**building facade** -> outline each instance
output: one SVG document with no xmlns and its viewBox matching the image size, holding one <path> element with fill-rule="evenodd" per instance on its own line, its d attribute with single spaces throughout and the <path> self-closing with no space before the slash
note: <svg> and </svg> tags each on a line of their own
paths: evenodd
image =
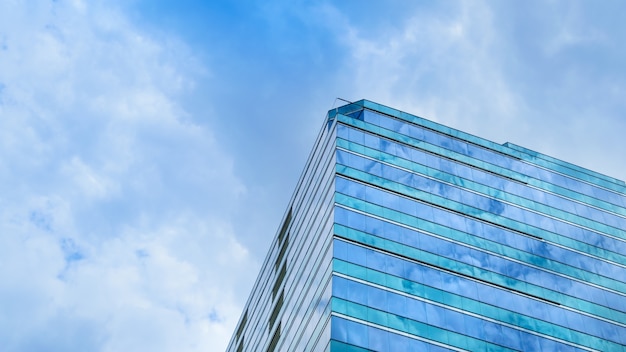
<svg viewBox="0 0 626 352">
<path fill-rule="evenodd" d="M 621 181 L 510 143 L 498 144 L 364 99 L 330 111 L 282 221 L 227 351 L 549 351 L 626 351 L 626 184 Z"/>
</svg>

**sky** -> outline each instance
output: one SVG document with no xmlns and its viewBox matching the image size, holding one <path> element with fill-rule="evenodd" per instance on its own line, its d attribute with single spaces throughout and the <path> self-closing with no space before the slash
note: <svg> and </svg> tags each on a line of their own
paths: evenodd
<svg viewBox="0 0 626 352">
<path fill-rule="evenodd" d="M 626 176 L 624 133 L 626 129 L 626 30 L 624 1 L 358 1 L 244 0 L 240 1 L 160 0 L 4 0 L 0 2 L 0 345 L 4 351 L 224 351 L 327 112 L 347 100 L 369 99 L 497 142 L 512 142 L 623 180 Z"/>
</svg>

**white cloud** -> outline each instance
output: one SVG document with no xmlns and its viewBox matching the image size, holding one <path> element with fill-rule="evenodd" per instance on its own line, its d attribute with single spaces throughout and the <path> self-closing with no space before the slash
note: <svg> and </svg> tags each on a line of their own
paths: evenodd
<svg viewBox="0 0 626 352">
<path fill-rule="evenodd" d="M 233 161 L 221 147 L 209 126 L 189 122 L 189 113 L 180 102 L 180 97 L 194 87 L 194 77 L 206 75 L 206 70 L 196 62 L 188 48 L 171 37 L 157 41 L 128 22 L 121 13 L 98 2 L 7 1 L 0 6 L 0 195 L 0 345 L 10 351 L 60 350 L 67 351 L 201 351 L 223 349 L 240 314 L 238 280 L 251 281 L 257 266 L 235 237 L 225 218 L 231 214 L 245 188 L 233 171 Z"/>
<path fill-rule="evenodd" d="M 502 75 L 502 63 L 492 54 L 498 44 L 492 25 L 492 13 L 489 7 L 479 3 L 456 3 L 436 9 L 418 7 L 397 20 L 394 25 L 374 36 L 363 34 L 361 25 L 353 25 L 345 18 L 332 20 L 333 25 L 340 26 L 336 31 L 344 33 L 345 43 L 352 57 L 347 76 L 354 77 L 350 85 L 355 99 L 363 97 L 454 126 L 460 129 L 468 127 L 467 116 L 476 116 L 480 114 L 484 124 L 498 124 L 523 110 L 523 103 L 518 99 Z"/>
<path fill-rule="evenodd" d="M 167 35 L 144 32 L 107 1 L 0 1 L 0 303 L 0 335 L 0 346 L 13 351 L 56 350 L 144 350 L 167 351 L 222 350 L 231 334 L 259 265 L 237 240 L 230 219 L 243 208 L 250 214 L 237 225 L 257 243 L 265 242 L 256 233 L 266 236 L 267 210 L 256 211 L 261 200 L 279 197 L 255 184 L 245 185 L 235 172 L 235 163 L 203 116 L 212 108 L 208 102 L 196 103 L 196 111 L 184 104 L 200 81 L 207 86 L 209 73 L 186 45 Z M 606 73 L 602 80 L 592 80 L 574 64 L 565 79 L 545 90 L 543 82 L 531 81 L 526 76 L 542 78 L 551 69 L 518 54 L 527 52 L 523 42 L 541 41 L 534 48 L 549 58 L 603 40 L 609 47 L 617 42 L 610 32 L 591 25 L 579 27 L 585 12 L 574 12 L 559 26 L 542 26 L 533 33 L 533 41 L 516 36 L 502 21 L 519 22 L 499 6 L 483 2 L 456 2 L 440 5 L 420 4 L 391 21 L 374 23 L 375 32 L 357 13 L 336 10 L 333 6 L 307 7 L 300 14 L 310 30 L 323 21 L 327 27 L 312 41 L 322 49 L 329 34 L 332 51 L 319 50 L 313 60 L 333 62 L 329 66 L 301 63 L 317 78 L 285 93 L 284 99 L 299 102 L 291 94 L 307 97 L 318 96 L 371 99 L 497 141 L 510 141 L 596 168 L 608 165 L 614 176 L 626 175 L 620 162 L 624 147 L 610 142 L 621 140 L 624 80 Z M 250 33 L 245 31 L 226 38 L 243 42 L 214 48 L 228 59 L 247 43 L 240 36 Z M 234 89 L 240 84 L 233 76 L 217 75 L 224 78 L 208 91 L 219 91 L 224 85 L 234 92 L 257 92 Z M 257 80 L 280 82 L 274 71 L 260 72 L 248 67 L 242 71 Z M 285 16 L 285 29 L 299 43 L 311 43 L 311 38 L 300 37 Z M 292 124 L 295 110 L 303 119 L 302 105 L 294 104 L 301 110 L 279 109 Z M 538 10 L 537 24 L 551 20 L 552 13 Z M 229 69 L 236 72 L 245 60 L 233 60 Z M 279 31 L 272 31 L 271 44 L 282 39 Z M 598 102 L 581 110 L 579 100 Z M 257 129 L 243 133 L 229 136 L 256 136 Z M 309 129 L 293 128 L 290 133 L 310 133 Z M 256 107 L 255 118 L 271 104 Z M 279 156 L 263 159 L 287 164 Z M 265 55 L 262 49 L 241 56 Z M 250 140 L 245 146 L 258 146 L 262 141 Z M 237 127 L 257 128 L 266 122 Z M 270 54 L 257 62 L 272 61 Z M 245 40 L 268 39 L 262 35 Z M 319 86 L 305 87 L 314 80 Z M 325 72 L 312 72 L 322 66 Z M 273 125 L 281 119 L 272 116 Z"/>
<path fill-rule="evenodd" d="M 325 6 L 322 11 L 327 24 L 339 38 L 344 38 L 345 51 L 352 57 L 345 64 L 341 80 L 342 96 L 354 99 L 365 98 L 403 110 L 500 143 L 509 141 L 622 179 L 626 178 L 626 168 L 612 161 L 620 159 L 625 149 L 610 142 L 622 139 L 619 132 L 624 130 L 623 100 L 616 92 L 623 91 L 626 85 L 616 67 L 603 66 L 602 62 L 621 57 L 620 32 L 586 14 L 590 10 L 579 3 L 534 4 L 528 7 L 516 5 L 461 1 L 430 6 L 418 4 L 404 16 L 373 34 L 367 31 L 368 26 L 330 6 Z"/>
</svg>

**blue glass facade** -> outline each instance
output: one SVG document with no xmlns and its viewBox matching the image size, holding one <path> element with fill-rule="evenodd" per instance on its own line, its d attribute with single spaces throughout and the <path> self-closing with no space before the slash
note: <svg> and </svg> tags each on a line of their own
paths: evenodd
<svg viewBox="0 0 626 352">
<path fill-rule="evenodd" d="M 311 154 L 227 351 L 626 351 L 626 183 L 510 143 L 498 144 L 364 99 L 330 111 Z"/>
</svg>

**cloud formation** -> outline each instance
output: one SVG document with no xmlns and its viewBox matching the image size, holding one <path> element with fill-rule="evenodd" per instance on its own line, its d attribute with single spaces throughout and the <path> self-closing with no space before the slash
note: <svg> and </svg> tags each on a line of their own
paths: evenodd
<svg viewBox="0 0 626 352">
<path fill-rule="evenodd" d="M 194 77 L 206 76 L 206 71 L 185 45 L 174 38 L 156 41 L 129 22 L 120 11 L 97 2 L 40 1 L 1 3 L 0 10 L 0 246 L 0 345 L 11 351 L 65 350 L 102 351 L 206 351 L 208 346 L 224 346 L 241 309 L 232 292 L 238 288 L 237 274 L 253 281 L 255 266 L 246 249 L 236 241 L 231 225 L 225 220 L 246 188 L 233 172 L 233 160 L 218 142 L 209 125 L 192 122 L 180 99 L 194 88 Z"/>
<path fill-rule="evenodd" d="M 342 42 L 350 58 L 343 63 L 342 77 L 350 86 L 340 86 L 345 94 L 353 99 L 365 98 L 389 105 L 501 143 L 510 141 L 618 178 L 625 178 L 626 168 L 611 161 L 620 159 L 625 149 L 617 147 L 611 141 L 621 140 L 621 131 L 626 130 L 625 105 L 619 96 L 626 88 L 626 78 L 616 62 L 626 54 L 620 43 L 626 29 L 617 25 L 619 3 L 604 3 L 591 9 L 584 2 L 558 1 L 549 3 L 531 2 L 531 6 L 480 1 L 468 2 L 459 1 L 440 4 L 415 4 L 384 26 L 382 20 L 371 25 L 361 16 L 337 5 L 325 5 L 322 12 L 327 24 Z"/>
<path fill-rule="evenodd" d="M 66 0 L 0 1 L 0 302 L 10 302 L 0 305 L 0 345 L 12 351 L 65 350 L 115 351 L 134 350 L 169 351 L 224 350 L 316 134 L 336 98 L 374 100 L 496 141 L 516 143 L 624 179 L 622 135 L 626 127 L 624 95 L 626 88 L 623 10 L 621 2 L 588 3 L 576 1 L 532 2 L 522 5 L 481 1 L 423 2 L 389 1 L 364 6 L 357 1 L 303 3 L 278 0 L 240 3 L 195 1 L 181 3 L 147 0 L 120 2 Z"/>
</svg>

